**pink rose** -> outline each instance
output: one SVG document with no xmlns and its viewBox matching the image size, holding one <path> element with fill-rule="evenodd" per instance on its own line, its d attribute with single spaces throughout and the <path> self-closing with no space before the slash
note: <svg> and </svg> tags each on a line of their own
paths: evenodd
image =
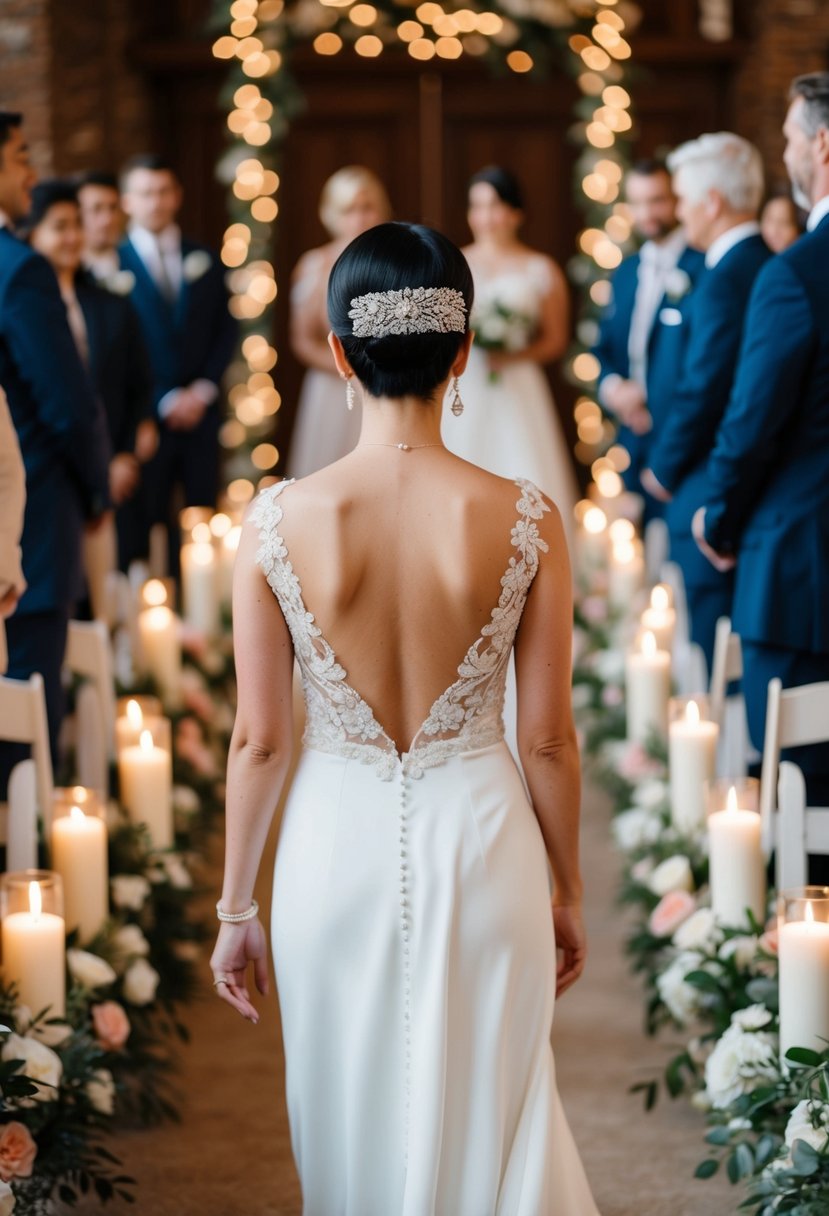
<svg viewBox="0 0 829 1216">
<path fill-rule="evenodd" d="M 184 690 L 184 706 L 204 721 L 209 721 L 213 713 L 213 704 L 209 694 L 205 689 L 197 688 L 192 688 Z"/>
<path fill-rule="evenodd" d="M 778 928 L 776 924 L 767 928 L 759 940 L 759 944 L 761 949 L 770 954 L 778 955 Z"/>
<path fill-rule="evenodd" d="M 114 1001 L 106 1001 L 92 1007 L 92 1017 L 94 1032 L 99 1044 L 107 1051 L 118 1051 L 123 1047 L 130 1033 L 131 1028 L 129 1020 L 122 1006 Z"/>
<path fill-rule="evenodd" d="M 208 650 L 208 639 L 204 633 L 183 622 L 180 631 L 180 637 L 182 649 L 193 656 L 197 661 L 203 659 Z"/>
<path fill-rule="evenodd" d="M 0 1177 L 5 1183 L 16 1177 L 30 1177 L 37 1152 L 37 1146 L 27 1127 L 19 1122 L 9 1122 L 0 1126 Z"/>
<path fill-rule="evenodd" d="M 696 909 L 696 902 L 693 896 L 684 889 L 670 892 L 661 898 L 660 902 L 654 909 L 649 919 L 649 931 L 656 937 L 671 937 L 675 931 Z"/>
<path fill-rule="evenodd" d="M 621 688 L 617 685 L 609 684 L 603 688 L 601 695 L 601 700 L 604 707 L 609 708 L 615 708 L 620 706 L 623 702 L 623 694 Z"/>
<path fill-rule="evenodd" d="M 605 598 L 597 595 L 589 595 L 582 601 L 581 608 L 584 616 L 587 621 L 592 624 L 599 624 L 607 621 L 608 611 L 608 603 Z"/>
<path fill-rule="evenodd" d="M 649 756 L 642 745 L 636 741 L 626 747 L 620 758 L 618 769 L 620 776 L 634 782 L 649 776 L 658 775 L 661 769 L 660 764 Z"/>
</svg>

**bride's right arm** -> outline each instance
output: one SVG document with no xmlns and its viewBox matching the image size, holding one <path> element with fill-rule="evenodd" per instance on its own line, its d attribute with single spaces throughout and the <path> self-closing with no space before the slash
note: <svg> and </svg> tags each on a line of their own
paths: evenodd
<svg viewBox="0 0 829 1216">
<path fill-rule="evenodd" d="M 290 764 L 293 741 L 293 712 L 292 699 L 293 653 L 290 635 L 276 597 L 255 560 L 260 541 L 253 523 L 245 523 L 236 561 L 233 582 L 234 651 L 238 692 L 237 711 L 228 756 L 226 792 L 226 844 L 225 871 L 221 902 L 224 912 L 240 912 L 250 907 L 255 881 L 266 839 Z"/>
<path fill-rule="evenodd" d="M 322 254 L 318 249 L 303 256 L 297 264 L 293 275 L 290 302 L 290 343 L 294 355 L 307 367 L 336 374 L 332 356 L 327 341 L 326 297 L 327 277 Z"/>
</svg>

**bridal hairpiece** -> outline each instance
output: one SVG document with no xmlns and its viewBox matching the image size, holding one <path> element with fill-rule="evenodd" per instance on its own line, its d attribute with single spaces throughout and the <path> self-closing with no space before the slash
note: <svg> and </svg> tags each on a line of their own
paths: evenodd
<svg viewBox="0 0 829 1216">
<path fill-rule="evenodd" d="M 462 294 L 455 289 L 444 287 L 408 287 L 401 289 L 370 293 L 352 299 L 349 316 L 353 321 L 353 336 L 361 338 L 380 338 L 391 335 L 426 333 L 464 333 L 466 329 L 466 307 Z"/>
</svg>

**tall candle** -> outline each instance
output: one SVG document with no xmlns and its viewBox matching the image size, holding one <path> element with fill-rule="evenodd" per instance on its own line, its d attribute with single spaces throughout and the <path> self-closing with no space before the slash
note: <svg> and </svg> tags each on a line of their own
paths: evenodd
<svg viewBox="0 0 829 1216">
<path fill-rule="evenodd" d="M 630 741 L 646 742 L 652 732 L 664 738 L 667 732 L 668 706 L 670 694 L 670 654 L 658 649 L 654 635 L 646 631 L 641 642 L 641 649 L 629 651 L 626 660 L 626 690 L 627 736 Z"/>
<path fill-rule="evenodd" d="M 12 912 L 5 916 L 2 923 L 3 973 L 6 984 L 17 983 L 20 1003 L 26 1005 L 34 1015 L 49 1007 L 51 1017 L 63 1017 L 65 1013 L 65 925 L 62 917 L 42 910 L 42 894 L 40 884 L 33 880 L 29 885 L 29 911 Z"/>
<path fill-rule="evenodd" d="M 178 617 L 165 605 L 158 605 L 146 609 L 139 614 L 138 621 L 139 638 L 144 667 L 158 684 L 168 704 L 177 704 L 180 694 L 181 662 L 181 649 Z"/>
<path fill-rule="evenodd" d="M 160 713 L 146 713 L 138 699 L 129 699 L 126 704 L 126 712 L 116 719 L 116 752 L 120 754 L 126 747 L 134 746 L 140 744 L 140 737 L 144 730 L 149 730 L 155 744 L 168 751 L 172 750 L 171 740 L 172 736 L 170 719 L 165 717 Z"/>
<path fill-rule="evenodd" d="M 778 941 L 779 963 L 780 1029 L 781 1057 L 791 1047 L 797 1046 L 823 1052 L 829 1037 L 829 924 L 815 920 L 811 902 L 806 901 L 804 920 L 780 923 Z"/>
<path fill-rule="evenodd" d="M 108 844 L 106 824 L 97 815 L 86 815 L 80 807 L 73 805 L 68 815 L 55 817 L 52 827 L 52 866 L 63 880 L 64 902 L 64 918 L 67 931 L 78 929 L 81 942 L 85 943 L 94 938 L 108 917 Z"/>
<path fill-rule="evenodd" d="M 684 716 L 671 722 L 669 730 L 669 767 L 672 821 L 680 831 L 692 832 L 703 825 L 705 817 L 705 783 L 714 778 L 719 727 L 716 723 L 702 719 L 698 702 L 691 698 L 686 705 Z"/>
<path fill-rule="evenodd" d="M 672 651 L 676 624 L 676 610 L 671 606 L 668 589 L 659 583 L 651 592 L 650 606 L 643 612 L 641 619 L 641 627 L 654 633 L 659 650 Z"/>
<path fill-rule="evenodd" d="M 592 506 L 585 511 L 578 536 L 578 547 L 580 566 L 586 572 L 603 567 L 607 564 L 608 550 L 607 517 L 600 507 Z"/>
<path fill-rule="evenodd" d="M 618 609 L 628 609 L 644 586 L 645 572 L 644 559 L 640 542 L 635 540 L 627 540 L 613 545 L 608 577 L 608 590 L 611 604 Z"/>
<path fill-rule="evenodd" d="M 710 880 L 712 910 L 718 922 L 729 927 L 747 926 L 747 908 L 751 911 L 756 921 L 761 924 L 765 923 L 766 905 L 766 887 L 765 866 L 761 845 L 761 819 L 756 811 L 739 808 L 736 787 L 729 791 L 727 809 L 710 813 L 708 819 Z"/>
<path fill-rule="evenodd" d="M 161 849 L 170 847 L 173 842 L 172 811 L 171 797 L 172 789 L 172 765 L 170 752 L 154 744 L 150 730 L 142 731 L 139 745 L 125 748 L 118 757 L 119 777 L 122 800 L 133 822 L 146 824 L 154 848 Z"/>
<path fill-rule="evenodd" d="M 222 537 L 220 552 L 220 592 L 222 604 L 230 605 L 232 597 L 232 582 L 236 556 L 241 536 L 241 526 L 235 525 Z"/>
<path fill-rule="evenodd" d="M 219 620 L 219 609 L 216 556 L 212 544 L 200 541 L 183 545 L 181 549 L 181 571 L 185 621 L 195 629 L 209 636 L 213 636 L 218 632 Z"/>
</svg>

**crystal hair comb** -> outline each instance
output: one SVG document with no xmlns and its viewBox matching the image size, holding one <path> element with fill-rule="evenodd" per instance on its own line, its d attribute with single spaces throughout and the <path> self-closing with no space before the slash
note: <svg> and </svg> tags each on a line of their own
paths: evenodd
<svg viewBox="0 0 829 1216">
<path fill-rule="evenodd" d="M 462 294 L 455 289 L 444 287 L 407 287 L 400 290 L 370 293 L 352 299 L 349 315 L 353 322 L 353 336 L 361 338 L 379 338 L 391 335 L 430 333 L 464 333 L 466 329 L 466 307 Z"/>
</svg>

